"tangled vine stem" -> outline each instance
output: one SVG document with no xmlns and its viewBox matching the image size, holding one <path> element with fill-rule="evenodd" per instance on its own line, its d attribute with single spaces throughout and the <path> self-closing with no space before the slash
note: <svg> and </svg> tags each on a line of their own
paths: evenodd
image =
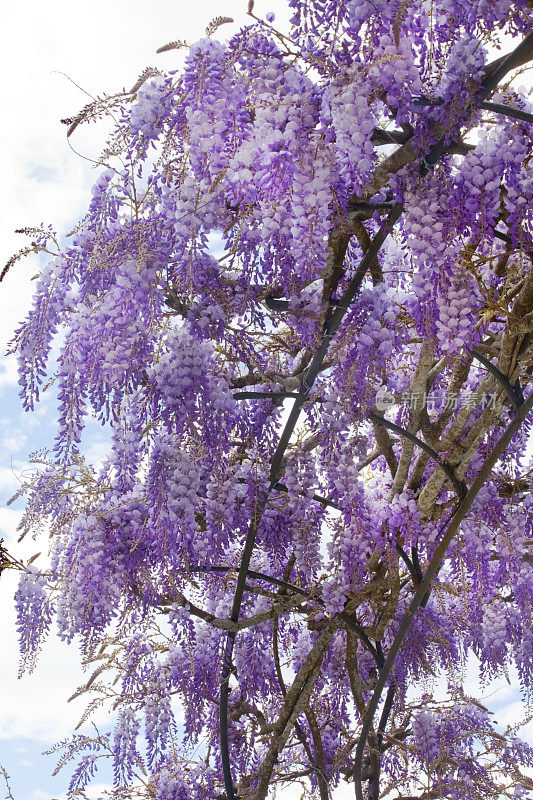
<svg viewBox="0 0 533 800">
<path fill-rule="evenodd" d="M 479 107 L 485 110 L 492 111 L 499 114 L 531 123 L 533 123 L 533 114 L 528 113 L 521 110 L 513 108 L 503 104 L 485 101 L 480 103 L 479 102 Z M 415 100 L 415 105 L 423 105 L 436 106 L 441 105 L 443 101 L 439 100 L 435 101 L 425 97 L 420 97 Z"/>
<path fill-rule="evenodd" d="M 369 417 L 372 421 L 406 438 L 426 452 L 440 467 L 451 481 L 459 496 L 465 496 L 467 489 L 464 481 L 458 480 L 452 468 L 442 459 L 438 455 L 429 445 L 400 426 L 370 411 Z"/>
<path fill-rule="evenodd" d="M 513 387 L 507 377 L 486 358 L 475 350 L 472 350 L 472 355 L 485 366 L 505 390 L 509 397 L 515 408 L 519 408 L 524 402 L 523 394 L 518 379 L 514 387 Z"/>
<path fill-rule="evenodd" d="M 319 596 L 302 588 L 290 583 L 254 570 L 248 570 L 247 576 L 255 579 L 264 581 L 307 597 L 323 607 L 325 606 L 324 600 Z M 382 653 L 373 644 L 361 628 L 346 612 L 340 612 L 339 616 L 343 619 L 347 626 L 351 628 L 361 641 L 365 647 L 371 654 L 380 668 L 384 664 L 384 659 Z M 202 566 L 192 566 L 190 572 L 220 572 L 227 573 L 233 569 L 229 567 L 213 566 Z"/>
<path fill-rule="evenodd" d="M 304 404 L 318 375 L 330 344 L 374 259 L 403 211 L 403 204 L 396 203 L 365 253 L 354 275 L 330 319 L 320 345 L 314 354 L 292 408 L 271 461 L 269 489 L 257 506 L 246 539 L 239 569 L 231 616 L 231 621 L 238 622 L 246 577 L 248 571 L 258 529 L 268 496 L 281 477 L 281 466 L 284 455 Z M 228 732 L 228 712 L 229 680 L 233 670 L 232 657 L 235 635 L 228 633 L 224 653 L 223 673 L 220 691 L 220 729 L 221 756 L 226 792 L 229 800 L 236 800 L 231 771 Z"/>
<path fill-rule="evenodd" d="M 330 288 L 325 300 L 330 312 L 325 320 L 323 337 L 311 360 L 300 388 L 293 398 L 294 403 L 271 461 L 269 487 L 257 503 L 245 542 L 238 574 L 230 619 L 234 622 L 238 621 L 247 576 L 261 518 L 269 495 L 283 474 L 283 459 L 305 402 L 319 373 L 329 347 L 350 305 L 360 289 L 363 279 L 375 261 L 380 250 L 404 210 L 403 203 L 394 202 L 386 219 L 368 246 L 350 283 L 333 311 L 331 305 L 331 297 L 335 289 L 325 277 L 324 286 Z M 462 496 L 443 537 L 425 573 L 379 673 L 379 679 L 366 712 L 356 750 L 354 777 L 357 800 L 363 800 L 362 779 L 362 767 L 364 750 L 380 697 L 416 611 L 428 599 L 432 580 L 439 568 L 449 544 L 482 485 L 512 437 L 519 429 L 533 405 L 533 397 L 518 410 L 514 419 L 479 473 L 469 490 L 437 460 Z M 233 671 L 232 658 L 236 632 L 228 632 L 224 651 L 222 679 L 220 686 L 219 725 L 221 756 L 227 800 L 236 800 L 232 775 L 228 731 L 228 711 L 229 681 Z M 505 75 L 533 58 L 533 32 L 507 56 L 497 61 L 491 66 L 473 103 L 456 123 L 463 125 L 476 107 L 483 103 Z M 455 143 L 449 144 L 444 133 L 421 161 L 420 174 L 425 176 Z M 380 723 L 379 733 L 382 737 L 395 692 L 391 687 Z M 363 198 L 349 198 L 353 208 L 360 202 L 368 203 L 373 192 L 382 187 L 371 183 Z M 340 263 L 342 263 L 349 238 L 340 249 Z M 257 791 L 258 800 L 264 796 L 264 784 Z M 271 744 L 267 760 L 276 758 Z"/>
<path fill-rule="evenodd" d="M 467 493 L 460 501 L 448 521 L 441 526 L 442 537 L 411 602 L 388 652 L 384 665 L 380 670 L 378 680 L 364 717 L 355 756 L 354 775 L 356 800 L 363 800 L 362 777 L 362 769 L 364 750 L 376 711 L 384 688 L 393 669 L 396 657 L 404 641 L 416 612 L 430 593 L 433 579 L 441 567 L 446 552 L 461 523 L 465 517 L 478 493 L 490 475 L 492 470 L 504 452 L 513 437 L 519 430 L 533 408 L 533 393 L 521 407 L 496 444 L 477 475 Z"/>
</svg>

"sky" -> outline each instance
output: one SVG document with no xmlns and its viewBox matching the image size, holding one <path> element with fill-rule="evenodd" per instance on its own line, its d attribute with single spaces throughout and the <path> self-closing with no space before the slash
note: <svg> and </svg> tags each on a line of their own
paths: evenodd
<svg viewBox="0 0 533 800">
<path fill-rule="evenodd" d="M 13 231 L 18 228 L 51 223 L 57 231 L 66 232 L 84 213 L 95 174 L 91 160 L 97 156 L 106 136 L 107 125 L 80 126 L 67 143 L 66 128 L 59 119 L 72 116 L 95 95 L 130 88 L 147 65 L 173 69 L 179 58 L 175 50 L 156 56 L 156 49 L 170 40 L 183 39 L 192 42 L 203 36 L 206 25 L 219 14 L 235 17 L 236 23 L 220 30 L 228 35 L 246 20 L 247 0 L 195 0 L 194 4 L 155 0 L 149 4 L 136 0 L 93 0 L 89 3 L 75 3 L 70 0 L 3 0 L 0 12 L 0 57 L 3 79 L 2 95 L 3 123 L 0 127 L 0 269 L 27 240 Z M 35 673 L 17 680 L 18 660 L 13 601 L 17 575 L 7 571 L 0 579 L 0 765 L 10 774 L 15 800 L 49 800 L 63 797 L 68 776 L 66 772 L 55 778 L 49 777 L 57 759 L 40 753 L 71 732 L 83 711 L 84 701 L 65 702 L 78 685 L 85 681 L 76 650 L 52 638 L 45 647 Z M 18 402 L 14 358 L 3 356 L 9 338 L 28 310 L 40 261 L 34 256 L 14 264 L 0 288 L 0 533 L 11 552 L 24 559 L 43 548 L 41 543 L 29 540 L 18 544 L 15 530 L 21 514 L 21 504 L 5 505 L 28 466 L 29 454 L 51 443 L 55 410 L 53 393 L 46 394 L 34 415 L 24 414 Z M 502 724 L 518 718 L 521 710 L 518 694 L 504 679 L 486 688 L 484 694 Z M 96 460 L 104 453 L 105 437 L 95 424 L 89 431 L 88 444 L 91 456 Z M 288 16 L 279 0 L 256 0 L 255 11 L 259 16 L 274 10 L 279 20 Z M 110 776 L 104 775 L 90 795 L 96 797 Z M 467 689 L 475 693 L 473 672 L 469 673 Z M 338 795 L 339 800 L 353 795 L 353 789 Z M 533 742 L 532 724 L 524 733 Z M 105 725 L 104 715 L 94 720 Z"/>
</svg>

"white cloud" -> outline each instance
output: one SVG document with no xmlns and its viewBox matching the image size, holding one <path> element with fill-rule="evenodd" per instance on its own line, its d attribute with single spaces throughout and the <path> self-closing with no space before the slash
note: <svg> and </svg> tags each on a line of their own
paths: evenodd
<svg viewBox="0 0 533 800">
<path fill-rule="evenodd" d="M 100 800 L 101 797 L 106 797 L 112 790 L 112 785 L 107 783 L 94 783 L 85 789 L 84 794 L 89 800 Z M 37 800 L 66 800 L 67 796 L 66 792 L 53 796 L 49 793 L 45 793 L 45 796 L 34 799 Z M 33 800 L 31 797 L 29 800 Z"/>
<path fill-rule="evenodd" d="M 509 725 L 513 726 L 523 722 L 526 718 L 525 709 L 523 704 L 515 698 L 514 702 L 510 702 L 500 707 L 496 715 L 496 720 L 501 727 L 505 728 Z M 521 727 L 517 732 L 519 737 L 533 744 L 533 720 L 529 719 L 526 724 Z"/>
<path fill-rule="evenodd" d="M 0 419 L 0 450 L 7 454 L 15 453 L 24 448 L 28 439 L 27 433 L 22 427 L 18 428 L 13 425 L 13 419 Z"/>
<path fill-rule="evenodd" d="M 109 784 L 101 783 L 99 784 L 94 784 L 93 786 L 89 787 L 86 793 L 89 799 L 90 800 L 98 800 L 101 796 L 106 794 L 112 790 L 112 786 Z"/>
<path fill-rule="evenodd" d="M 28 800 L 49 800 L 50 794 L 40 789 L 35 789 L 30 792 L 28 796 Z"/>
<path fill-rule="evenodd" d="M 27 462 L 12 460 L 9 466 L 0 466 L 0 492 L 4 492 L 8 495 L 10 495 L 17 491 L 21 484 L 21 475 L 28 466 Z"/>
<path fill-rule="evenodd" d="M 5 356 L 1 364 L 0 362 L 0 392 L 4 389 L 8 387 L 16 386 L 18 378 L 17 373 L 17 363 L 15 355 Z"/>
<path fill-rule="evenodd" d="M 84 450 L 88 463 L 98 470 L 102 465 L 109 452 L 110 444 L 110 440 L 101 438 L 101 436 L 97 434 L 89 439 L 87 447 Z"/>
<path fill-rule="evenodd" d="M 16 529 L 22 515 L 21 511 L 16 510 L 9 508 L 0 508 L 0 535 L 5 541 L 6 546 L 9 550 L 12 544 L 16 543 L 18 536 Z"/>
</svg>

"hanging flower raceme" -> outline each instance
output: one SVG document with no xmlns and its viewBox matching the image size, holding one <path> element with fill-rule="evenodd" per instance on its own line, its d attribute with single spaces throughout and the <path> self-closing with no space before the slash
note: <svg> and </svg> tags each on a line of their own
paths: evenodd
<svg viewBox="0 0 533 800">
<path fill-rule="evenodd" d="M 147 562 L 149 544 L 145 531 L 147 512 L 142 496 L 142 489 L 137 485 L 131 492 L 108 492 L 106 498 L 92 514 L 79 514 L 69 531 L 68 538 L 57 541 L 54 556 L 55 568 L 54 579 L 58 581 L 61 591 L 58 607 L 58 624 L 60 635 L 69 642 L 77 633 L 90 639 L 94 631 L 103 629 L 121 613 L 120 599 L 123 593 L 128 595 L 137 580 L 137 574 Z"/>
<path fill-rule="evenodd" d="M 53 339 L 57 331 L 61 316 L 61 310 L 69 293 L 69 287 L 73 277 L 73 270 L 67 259 L 59 257 L 47 264 L 40 274 L 33 303 L 33 307 L 25 323 L 16 331 L 15 336 L 10 345 L 10 352 L 17 352 L 19 375 L 20 395 L 25 409 L 31 410 L 39 398 Z"/>
<path fill-rule="evenodd" d="M 164 349 L 158 360 L 148 372 L 148 379 L 154 387 L 154 400 L 166 425 L 178 435 L 190 432 L 193 421 L 201 427 L 213 453 L 221 441 L 230 434 L 237 421 L 239 409 L 232 397 L 226 380 L 217 370 L 214 345 L 192 335 L 189 326 L 185 324 L 170 331 L 164 342 Z"/>
<path fill-rule="evenodd" d="M 15 596 L 15 604 L 17 615 L 17 630 L 19 637 L 21 656 L 21 673 L 28 667 L 31 672 L 34 666 L 39 649 L 50 628 L 54 611 L 55 610 L 46 592 L 47 576 L 39 573 L 30 565 L 21 576 Z"/>
<path fill-rule="evenodd" d="M 189 133 L 191 164 L 197 179 L 207 177 L 215 181 L 221 178 L 230 158 L 246 136 L 249 129 L 250 115 L 245 81 L 235 72 L 227 47 L 214 40 L 204 39 L 194 44 L 188 55 L 183 78 L 183 88 L 186 93 L 185 102 L 187 124 Z"/>
</svg>

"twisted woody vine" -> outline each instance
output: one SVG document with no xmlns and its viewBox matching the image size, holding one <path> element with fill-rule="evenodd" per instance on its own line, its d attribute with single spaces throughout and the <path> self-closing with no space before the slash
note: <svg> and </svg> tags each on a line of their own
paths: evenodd
<svg viewBox="0 0 533 800">
<path fill-rule="evenodd" d="M 20 535 L 44 529 L 51 540 L 49 562 L 24 564 L 3 549 L 2 567 L 22 570 L 16 597 L 22 670 L 31 668 L 48 633 L 77 644 L 88 671 L 86 720 L 100 705 L 111 711 L 109 725 L 58 743 L 59 765 L 72 768 L 68 798 L 82 796 L 104 760 L 113 766 L 112 797 L 163 800 L 262 800 L 273 795 L 329 799 L 338 788 L 359 800 L 480 800 L 530 797 L 533 749 L 464 690 L 465 663 L 473 656 L 482 682 L 515 670 L 525 702 L 532 700 L 533 482 L 528 443 L 533 417 L 533 107 L 519 80 L 533 62 L 533 4 L 525 0 L 290 0 L 291 26 L 280 30 L 272 11 L 259 18 L 250 2 L 242 27 L 224 41 L 226 17 L 217 17 L 197 43 L 170 42 L 159 51 L 181 50 L 183 69 L 146 69 L 130 92 L 100 97 L 67 122 L 69 136 L 95 118 L 112 115 L 115 125 L 99 161 L 87 216 L 61 241 L 51 229 L 24 229 L 44 258 L 31 312 L 10 343 L 18 358 L 22 402 L 31 410 L 51 383 L 58 393 L 57 437 L 22 488 L 27 500 Z M 95 415 L 110 434 L 106 460 L 96 467 L 84 457 L 83 427 Z"/>
</svg>

